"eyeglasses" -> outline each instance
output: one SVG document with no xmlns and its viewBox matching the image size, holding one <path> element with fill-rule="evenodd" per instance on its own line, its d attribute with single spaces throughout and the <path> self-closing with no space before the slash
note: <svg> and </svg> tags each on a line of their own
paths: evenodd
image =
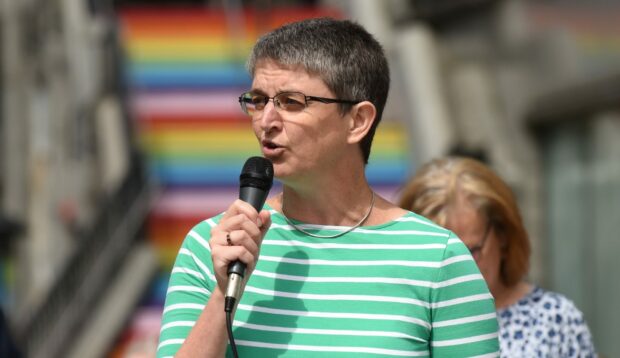
<svg viewBox="0 0 620 358">
<path fill-rule="evenodd" d="M 492 227 L 491 222 L 489 221 L 486 226 L 482 239 L 480 243 L 474 246 L 468 248 L 471 254 L 475 261 L 477 261 L 481 258 L 482 252 L 483 249 L 486 243 L 489 236 L 489 233 Z"/>
<path fill-rule="evenodd" d="M 306 96 L 305 94 L 298 92 L 283 92 L 271 97 L 251 92 L 245 92 L 239 98 L 239 102 L 244 113 L 251 116 L 262 111 L 270 100 L 273 100 L 275 108 L 290 112 L 299 112 L 305 109 L 310 101 L 316 101 L 328 104 L 333 103 L 356 104 L 362 101 L 357 101 L 334 99 L 312 96 Z"/>
</svg>

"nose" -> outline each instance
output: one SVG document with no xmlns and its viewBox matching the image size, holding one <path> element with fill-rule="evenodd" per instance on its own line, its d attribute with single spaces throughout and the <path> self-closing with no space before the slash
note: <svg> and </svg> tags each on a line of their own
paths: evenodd
<svg viewBox="0 0 620 358">
<path fill-rule="evenodd" d="M 281 129 L 282 121 L 280 115 L 276 108 L 274 100 L 272 98 L 265 106 L 259 119 L 260 123 L 260 127 L 264 132 L 268 132 L 277 129 Z"/>
</svg>

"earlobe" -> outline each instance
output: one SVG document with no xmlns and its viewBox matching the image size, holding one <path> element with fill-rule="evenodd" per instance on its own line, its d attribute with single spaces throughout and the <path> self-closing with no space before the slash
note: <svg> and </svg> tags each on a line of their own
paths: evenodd
<svg viewBox="0 0 620 358">
<path fill-rule="evenodd" d="M 360 142 L 366 135 L 374 122 L 376 115 L 376 108 L 370 101 L 364 101 L 357 104 L 351 109 L 350 116 L 350 121 L 348 141 L 351 144 Z"/>
</svg>

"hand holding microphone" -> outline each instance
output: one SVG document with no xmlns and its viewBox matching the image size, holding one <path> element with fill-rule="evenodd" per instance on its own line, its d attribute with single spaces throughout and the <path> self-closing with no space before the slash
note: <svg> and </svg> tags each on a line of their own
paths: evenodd
<svg viewBox="0 0 620 358">
<path fill-rule="evenodd" d="M 270 161 L 261 157 L 253 157 L 248 159 L 243 167 L 240 177 L 240 187 L 239 198 L 229 207 L 219 223 L 212 231 L 212 238 L 209 243 L 211 248 L 212 256 L 215 272 L 221 291 L 225 293 L 225 311 L 231 311 L 240 297 L 246 271 L 251 271 L 259 255 L 259 248 L 263 237 L 271 223 L 269 213 L 261 211 L 273 181 L 273 167 Z"/>
<path fill-rule="evenodd" d="M 226 211 L 219 222 L 211 231 L 211 238 L 209 243 L 215 276 L 220 294 L 224 293 L 224 307 L 226 322 L 226 327 L 233 355 L 237 357 L 232 328 L 232 315 L 236 302 L 240 299 L 243 287 L 244 279 L 252 272 L 259 256 L 260 245 L 271 224 L 271 217 L 269 212 L 261 211 L 273 182 L 273 164 L 268 160 L 261 157 L 253 157 L 248 159 L 243 167 L 240 177 L 240 187 L 239 198 Z"/>
<path fill-rule="evenodd" d="M 271 222 L 268 213 L 260 213 L 273 183 L 273 166 L 269 160 L 261 157 L 251 157 L 245 162 L 239 178 L 239 200 L 235 201 L 227 210 L 219 224 L 212 231 L 211 251 L 216 275 L 220 286 L 225 293 L 225 312 L 230 312 L 240 297 L 247 266 L 255 262 L 258 257 L 258 251 L 262 238 L 267 231 Z M 227 281 L 227 285 L 223 287 L 223 283 Z"/>
<path fill-rule="evenodd" d="M 269 160 L 261 157 L 251 157 L 246 162 L 242 170 L 240 177 L 240 188 L 239 199 L 250 204 L 257 212 L 261 211 L 272 185 L 273 179 L 273 165 Z M 228 266 L 228 283 L 225 296 L 225 311 L 230 312 L 241 295 L 241 289 L 246 269 L 246 264 L 237 259 Z M 228 244 L 231 245 L 231 240 L 228 234 L 227 239 Z"/>
</svg>

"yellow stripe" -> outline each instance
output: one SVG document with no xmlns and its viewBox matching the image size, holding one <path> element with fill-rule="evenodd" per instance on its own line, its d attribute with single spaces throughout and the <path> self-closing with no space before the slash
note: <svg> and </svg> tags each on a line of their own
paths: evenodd
<svg viewBox="0 0 620 358">
<path fill-rule="evenodd" d="M 233 55 L 240 57 L 247 57 L 253 44 L 248 41 L 244 42 L 232 41 L 229 39 L 215 39 L 206 41 L 187 40 L 183 41 L 153 40 L 134 42 L 130 42 L 126 45 L 130 58 L 134 61 L 143 61 L 147 62 L 156 59 L 181 60 L 212 59 L 228 59 Z"/>
<path fill-rule="evenodd" d="M 174 148 L 173 152 L 181 152 L 201 150 L 218 150 L 234 148 L 237 150 L 248 150 L 253 151 L 258 149 L 258 142 L 252 131 L 240 129 L 230 130 L 210 130 L 196 131 L 176 129 L 159 132 L 145 132 L 140 135 L 140 143 L 145 147 L 153 150 L 165 148 Z M 373 142 L 373 151 L 380 152 L 388 152 L 398 154 L 406 153 L 406 137 L 402 129 L 395 127 L 387 127 L 378 131 Z"/>
</svg>

